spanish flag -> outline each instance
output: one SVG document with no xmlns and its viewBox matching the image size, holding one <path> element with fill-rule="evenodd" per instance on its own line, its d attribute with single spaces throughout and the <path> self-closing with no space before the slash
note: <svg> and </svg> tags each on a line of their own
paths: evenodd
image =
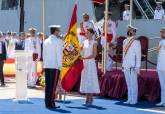
<svg viewBox="0 0 165 114">
<path fill-rule="evenodd" d="M 63 89 L 68 92 L 71 91 L 77 82 L 78 81 L 79 81 L 81 76 L 81 72 L 83 68 L 83 64 L 82 60 L 79 59 L 81 55 L 80 54 L 80 47 L 77 34 L 77 4 L 75 4 L 69 29 L 67 34 L 64 40 L 63 57 L 62 63 L 61 78 L 61 84 Z"/>
</svg>

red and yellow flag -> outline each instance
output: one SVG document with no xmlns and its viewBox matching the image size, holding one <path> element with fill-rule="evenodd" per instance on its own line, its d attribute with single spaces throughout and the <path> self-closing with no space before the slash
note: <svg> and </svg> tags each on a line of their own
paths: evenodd
<svg viewBox="0 0 165 114">
<path fill-rule="evenodd" d="M 75 4 L 69 29 L 67 34 L 64 40 L 63 57 L 62 65 L 61 76 L 61 84 L 64 90 L 67 91 L 71 91 L 73 87 L 74 87 L 77 82 L 78 81 L 80 80 L 81 72 L 83 68 L 83 64 L 82 60 L 78 59 L 80 58 L 80 54 L 79 51 L 80 47 L 77 34 L 77 4 Z"/>
</svg>

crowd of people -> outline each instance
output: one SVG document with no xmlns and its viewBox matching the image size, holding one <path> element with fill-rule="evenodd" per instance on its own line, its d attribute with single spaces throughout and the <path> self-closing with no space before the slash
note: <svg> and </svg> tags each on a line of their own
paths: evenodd
<svg viewBox="0 0 165 114">
<path fill-rule="evenodd" d="M 57 83 L 59 79 L 62 66 L 63 44 L 63 39 L 60 34 L 60 30 L 61 26 L 59 25 L 50 25 L 50 35 L 47 39 L 44 33 L 40 32 L 36 35 L 36 28 L 29 28 L 29 33 L 21 32 L 18 39 L 15 32 L 8 32 L 7 34 L 0 32 L 0 72 L 1 86 L 5 87 L 3 72 L 4 59 L 9 58 L 13 58 L 14 60 L 16 50 L 23 50 L 32 52 L 32 57 L 28 59 L 28 77 L 27 81 L 29 82 L 27 86 L 31 88 L 35 87 L 36 82 L 38 77 L 36 72 L 37 72 L 36 66 L 38 61 L 43 61 L 43 66 L 45 73 L 45 106 L 48 108 L 60 108 L 55 104 L 54 100 L 56 96 L 55 91 L 57 87 Z M 98 45 L 96 32 L 94 24 L 90 22 L 90 18 L 88 14 L 84 12 L 83 16 L 83 20 L 80 24 L 80 31 L 78 35 L 80 46 L 81 59 L 83 60 L 84 66 L 81 76 L 80 92 L 86 94 L 86 98 L 85 105 L 89 106 L 93 104 L 93 94 L 97 94 L 100 93 L 99 83 L 97 73 L 97 68 L 95 60 L 97 53 L 97 49 Z M 125 77 L 128 89 L 128 100 L 125 104 L 136 104 L 138 101 L 138 87 L 137 78 L 140 74 L 141 62 L 141 46 L 140 42 L 136 37 L 136 33 L 137 29 L 129 24 L 127 34 L 128 38 L 124 40 L 123 45 L 123 58 L 122 67 Z M 103 30 L 101 32 L 101 39 L 100 43 L 104 49 L 106 43 L 108 44 L 107 48 L 106 63 L 106 71 L 112 71 L 113 62 L 110 56 L 112 51 L 112 47 L 116 45 L 116 25 L 111 19 L 112 12 L 108 12 L 107 35 L 105 39 L 105 21 L 102 26 Z M 164 58 L 165 50 L 165 41 L 164 43 L 165 35 L 165 28 L 162 28 L 160 32 L 161 32 L 161 36 L 162 40 L 160 42 L 158 50 L 159 50 L 158 59 L 158 63 L 157 68 L 159 76 L 161 88 L 161 103 L 157 104 L 160 106 L 165 106 L 165 90 L 164 86 L 165 80 Z"/>
<path fill-rule="evenodd" d="M 2 55 L 2 59 L 1 66 L 2 64 L 1 70 L 2 72 L 1 77 L 1 86 L 5 86 L 4 77 L 2 74 L 3 74 L 3 70 L 4 60 L 7 59 L 13 59 L 15 58 L 15 54 L 16 50 L 20 50 L 31 51 L 35 54 L 33 54 L 33 59 L 29 58 L 28 61 L 29 65 L 28 66 L 28 87 L 34 87 L 36 83 L 37 79 L 36 72 L 37 61 L 42 61 L 42 49 L 43 41 L 44 37 L 45 37 L 43 33 L 38 33 L 36 37 L 36 29 L 34 28 L 29 28 L 29 33 L 27 34 L 24 32 L 20 32 L 18 38 L 16 32 L 7 32 L 6 34 L 1 32 L 0 33 L 0 38 L 2 43 L 3 41 L 4 47 L 2 48 L 3 52 Z M 37 57 L 34 56 L 36 56 L 37 54 Z"/>
</svg>

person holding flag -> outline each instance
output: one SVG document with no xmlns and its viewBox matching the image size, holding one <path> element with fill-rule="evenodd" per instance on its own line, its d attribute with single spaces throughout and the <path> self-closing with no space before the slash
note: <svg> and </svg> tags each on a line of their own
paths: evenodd
<svg viewBox="0 0 165 114">
<path fill-rule="evenodd" d="M 93 101 L 93 94 L 96 93 L 100 93 L 99 83 L 98 80 L 96 64 L 95 60 L 97 53 L 97 42 L 93 39 L 95 39 L 94 30 L 92 28 L 88 28 L 90 29 L 87 29 L 86 35 L 86 39 L 83 43 L 82 50 L 82 57 L 84 65 L 84 68 L 81 74 L 81 78 L 80 91 L 81 93 L 85 93 L 86 95 L 86 100 L 85 105 L 92 105 Z"/>
<path fill-rule="evenodd" d="M 49 109 L 56 108 L 60 108 L 56 106 L 54 101 L 55 99 L 55 97 L 56 89 L 59 77 L 61 68 L 62 66 L 62 53 L 63 43 L 61 39 L 60 38 L 60 34 L 59 36 L 60 30 L 60 25 L 51 25 L 50 28 L 51 35 L 44 41 L 43 46 L 43 66 L 45 70 L 45 103 L 46 108 L 51 108 Z"/>
</svg>

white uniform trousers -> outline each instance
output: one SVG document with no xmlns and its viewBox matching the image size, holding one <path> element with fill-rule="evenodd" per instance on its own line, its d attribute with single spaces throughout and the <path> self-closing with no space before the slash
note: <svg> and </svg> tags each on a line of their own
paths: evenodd
<svg viewBox="0 0 165 114">
<path fill-rule="evenodd" d="M 165 103 L 165 71 L 161 70 L 158 70 L 159 79 L 161 88 L 161 103 Z"/>
<path fill-rule="evenodd" d="M 37 79 L 37 62 L 32 60 L 32 58 L 29 58 L 28 64 L 28 68 L 27 75 L 28 73 L 28 78 L 27 81 L 28 79 L 27 84 L 29 87 L 34 87 L 36 85 Z"/>
<path fill-rule="evenodd" d="M 124 73 L 125 77 L 128 90 L 128 102 L 133 103 L 137 103 L 138 99 L 138 82 L 137 78 L 138 80 L 137 75 L 137 71 L 133 68 L 129 69 L 124 69 Z"/>
</svg>

